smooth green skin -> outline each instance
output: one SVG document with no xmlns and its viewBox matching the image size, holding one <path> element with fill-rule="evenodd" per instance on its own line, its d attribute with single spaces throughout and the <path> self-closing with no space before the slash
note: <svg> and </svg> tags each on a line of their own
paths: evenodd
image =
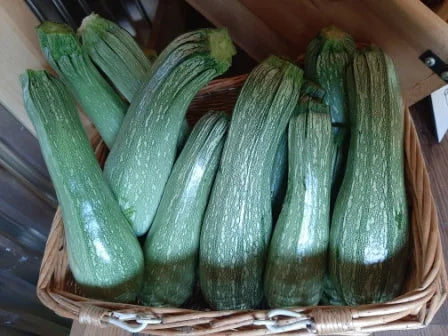
<svg viewBox="0 0 448 336">
<path fill-rule="evenodd" d="M 228 117 L 222 112 L 210 112 L 202 117 L 195 126 L 184 148 L 176 162 L 167 183 L 153 223 L 144 245 L 145 267 L 144 285 L 140 296 L 145 305 L 152 306 L 163 306 L 176 307 L 181 305 L 192 295 L 195 283 L 198 257 L 200 232 L 203 217 L 220 158 L 228 125 Z"/>
<path fill-rule="evenodd" d="M 215 309 L 244 309 L 257 308 L 263 297 L 263 273 L 268 244 L 270 239 L 272 222 L 270 185 L 273 162 L 280 140 L 298 100 L 302 77 L 302 70 L 288 61 L 272 56 L 252 70 L 240 93 L 233 112 L 228 136 L 225 143 L 222 157 L 205 215 L 200 240 L 200 286 L 206 300 Z"/>
<path fill-rule="evenodd" d="M 265 275 L 265 294 L 270 307 L 310 306 L 318 304 L 323 290 L 323 277 L 326 269 L 330 219 L 330 200 L 332 157 L 332 130 L 330 112 L 328 106 L 309 97 L 301 98 L 298 110 L 290 120 L 288 137 L 289 155 L 288 187 L 286 197 L 270 243 Z"/>
<path fill-rule="evenodd" d="M 111 148 L 114 142 L 128 106 L 118 95 L 114 90 L 101 75 L 95 67 L 84 50 L 83 50 L 72 29 L 68 25 L 49 22 L 44 22 L 37 29 L 40 45 L 43 53 L 49 63 L 52 67 L 61 77 L 64 82 L 74 95 L 84 111 L 95 126 L 108 147 Z"/>
<path fill-rule="evenodd" d="M 213 78 L 223 73 L 230 66 L 235 50 L 226 30 L 220 29 L 204 29 L 182 35 L 172 42 L 155 61 L 147 78 L 136 95 L 125 117 L 114 145 L 106 161 L 105 168 L 105 175 L 124 213 L 131 223 L 135 233 L 140 236 L 146 233 L 152 222 L 174 162 L 178 135 L 190 102 L 199 90 Z"/>
<path fill-rule="evenodd" d="M 62 211 L 69 263 L 72 272 L 77 283 L 83 287 L 89 297 L 101 298 L 114 301 L 128 302 L 134 300 L 140 287 L 143 273 L 143 253 L 130 225 L 123 215 L 106 182 L 81 124 L 73 99 L 60 80 L 43 71 L 28 70 L 21 77 L 24 104 L 37 133 L 42 152 L 55 188 Z"/>
<path fill-rule="evenodd" d="M 324 102 L 330 106 L 332 121 L 334 128 L 333 173 L 332 197 L 333 203 L 336 197 L 344 175 L 348 147 L 349 135 L 348 131 L 349 125 L 349 116 L 347 90 L 345 86 L 346 76 L 346 69 L 352 60 L 355 49 L 355 43 L 351 36 L 335 27 L 331 26 L 323 29 L 317 37 L 310 42 L 306 50 L 305 63 L 305 76 L 319 84 L 325 90 Z"/>
<path fill-rule="evenodd" d="M 83 47 L 93 61 L 106 75 L 118 91 L 130 102 L 133 98 L 151 67 L 151 62 L 128 32 L 113 22 L 103 18 L 96 14 L 91 14 L 84 19 L 77 33 L 81 36 Z M 187 121 L 184 119 L 179 135 L 177 147 L 179 152 L 182 148 L 190 132 L 190 128 Z"/>
<path fill-rule="evenodd" d="M 403 148 L 403 109 L 398 81 L 392 61 L 380 49 L 373 47 L 356 53 L 352 65 L 347 72 L 351 118 L 351 137 L 345 176 L 337 198 L 331 223 L 329 269 L 330 279 L 339 296 L 349 305 L 367 304 L 387 301 L 400 294 L 406 271 L 408 259 L 407 249 L 409 232 L 404 177 Z"/>
</svg>

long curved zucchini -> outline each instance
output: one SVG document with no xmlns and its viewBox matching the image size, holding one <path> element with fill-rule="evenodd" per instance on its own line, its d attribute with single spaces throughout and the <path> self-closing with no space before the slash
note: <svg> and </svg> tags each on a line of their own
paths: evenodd
<svg viewBox="0 0 448 336">
<path fill-rule="evenodd" d="M 306 96 L 301 99 L 298 110 L 290 120 L 288 137 L 289 151 L 289 165 L 287 194 L 270 243 L 265 276 L 265 294 L 270 307 L 307 306 L 318 304 L 323 290 L 322 282 L 326 267 L 330 220 L 330 196 L 333 142 L 331 120 L 329 107 L 318 100 Z"/>
<path fill-rule="evenodd" d="M 166 185 L 162 198 L 144 246 L 145 266 L 145 273 L 143 289 L 140 296 L 146 305 L 176 307 L 184 303 L 193 293 L 199 249 L 199 242 L 201 225 L 208 198 L 218 166 L 225 137 L 228 126 L 228 118 L 223 112 L 212 112 L 205 115 L 198 121 L 174 166 Z"/>
<path fill-rule="evenodd" d="M 349 136 L 349 122 L 348 99 L 345 85 L 346 77 L 346 69 L 352 60 L 355 49 L 355 45 L 354 41 L 350 35 L 333 26 L 322 29 L 319 35 L 309 43 L 306 51 L 305 64 L 305 76 L 319 84 L 326 93 L 323 99 L 326 104 L 330 106 L 333 125 L 334 137 L 333 172 L 332 200 L 334 202 L 344 175 Z"/>
<path fill-rule="evenodd" d="M 226 30 L 220 29 L 204 29 L 182 35 L 172 42 L 155 61 L 147 78 L 136 95 L 125 117 L 114 145 L 105 163 L 105 175 L 123 211 L 131 223 L 137 235 L 143 235 L 150 227 L 175 158 L 176 150 L 176 143 L 181 125 L 190 102 L 201 87 L 213 78 L 225 72 L 230 65 L 235 49 Z"/>
<path fill-rule="evenodd" d="M 229 130 L 220 164 L 205 215 L 200 242 L 200 287 L 207 301 L 214 309 L 245 309 L 254 308 L 260 304 L 263 296 L 263 281 L 262 277 L 267 249 L 271 233 L 272 220 L 270 190 L 271 175 L 274 157 L 282 134 L 297 103 L 302 79 L 302 70 L 291 63 L 272 56 L 252 70 L 244 85 L 234 109 Z"/>
<path fill-rule="evenodd" d="M 127 104 L 123 102 L 119 96 L 101 75 L 92 63 L 86 53 L 82 48 L 73 31 L 68 25 L 50 22 L 44 22 L 37 29 L 40 45 L 44 55 L 52 67 L 61 77 L 65 84 L 69 87 L 84 111 L 95 126 L 108 147 L 111 148 L 114 142 L 127 108 Z"/>
<path fill-rule="evenodd" d="M 89 296 L 125 302 L 134 300 L 139 289 L 143 272 L 143 254 L 138 241 L 118 205 L 104 178 L 82 126 L 73 99 L 60 80 L 43 71 L 28 71 L 21 76 L 24 104 L 37 133 L 40 145 L 62 209 L 69 262 L 71 270 L 78 284 L 84 288 Z"/>
<path fill-rule="evenodd" d="M 403 109 L 398 81 L 391 59 L 375 46 L 356 53 L 352 65 L 348 70 L 348 88 L 351 117 L 351 137 L 345 176 L 337 198 L 331 224 L 329 270 L 331 280 L 338 293 L 347 304 L 354 305 L 381 302 L 391 299 L 399 294 L 403 283 L 407 266 L 408 223 L 404 176 L 403 149 Z"/>
</svg>

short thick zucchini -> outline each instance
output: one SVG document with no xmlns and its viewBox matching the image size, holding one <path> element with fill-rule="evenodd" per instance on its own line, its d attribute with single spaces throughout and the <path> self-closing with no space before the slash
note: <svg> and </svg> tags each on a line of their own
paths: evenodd
<svg viewBox="0 0 448 336">
<path fill-rule="evenodd" d="M 290 121 L 288 138 L 289 150 L 289 166 L 287 194 L 271 240 L 265 276 L 265 294 L 270 307 L 306 306 L 318 304 L 323 290 L 322 282 L 326 267 L 330 220 L 330 198 L 333 142 L 331 120 L 329 107 L 316 99 L 305 96 L 301 100 L 297 111 Z"/>
<path fill-rule="evenodd" d="M 159 206 L 144 246 L 145 264 L 144 284 L 141 296 L 144 303 L 151 306 L 180 306 L 192 295 L 196 276 L 197 261 L 198 257 L 200 232 L 203 216 L 208 200 L 209 193 L 217 170 L 228 125 L 228 118 L 223 112 L 211 112 L 202 117 L 195 126 L 185 146 L 175 164 L 168 180 Z"/>
<path fill-rule="evenodd" d="M 214 309 L 246 309 L 258 307 L 263 296 L 263 272 L 267 249 L 271 234 L 272 218 L 271 207 L 270 186 L 273 161 L 282 135 L 297 103 L 302 79 L 302 70 L 291 63 L 272 56 L 263 62 L 251 72 L 244 85 L 235 106 L 220 165 L 205 214 L 200 243 L 200 287 L 207 301 Z"/>
<path fill-rule="evenodd" d="M 133 301 L 139 289 L 143 272 L 143 255 L 139 243 L 106 182 L 81 124 L 74 101 L 60 80 L 55 78 L 44 71 L 28 71 L 21 78 L 24 103 L 29 116 L 36 130 L 40 145 L 62 209 L 69 264 L 75 279 L 86 291 L 89 296 L 117 301 Z"/>
<path fill-rule="evenodd" d="M 331 280 L 338 293 L 347 304 L 354 305 L 381 302 L 391 299 L 399 294 L 403 283 L 407 266 L 408 221 L 404 177 L 403 152 L 403 109 L 398 81 L 391 59 L 375 46 L 356 53 L 352 65 L 348 70 L 348 87 L 351 116 L 351 136 L 345 176 L 336 201 L 331 225 L 329 271 Z"/>
</svg>

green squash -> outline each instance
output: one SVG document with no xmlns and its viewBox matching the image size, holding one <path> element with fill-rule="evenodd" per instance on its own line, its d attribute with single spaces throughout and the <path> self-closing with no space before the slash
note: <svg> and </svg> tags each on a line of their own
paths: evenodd
<svg viewBox="0 0 448 336">
<path fill-rule="evenodd" d="M 287 194 L 270 243 L 265 275 L 265 294 L 270 307 L 310 306 L 318 304 L 323 290 L 323 277 L 326 270 L 330 220 L 330 200 L 333 139 L 329 107 L 317 99 L 306 96 L 301 99 L 298 110 L 290 120 L 288 137 L 289 151 L 289 164 Z"/>
<path fill-rule="evenodd" d="M 168 180 L 159 206 L 144 245 L 145 265 L 144 287 L 140 296 L 145 304 L 151 306 L 165 306 L 176 307 L 181 305 L 192 295 L 196 278 L 196 273 L 199 250 L 199 240 L 202 221 L 210 192 L 218 166 L 228 125 L 228 118 L 223 112 L 210 112 L 202 117 L 195 126 L 185 146 L 175 164 Z"/>
<path fill-rule="evenodd" d="M 234 47 L 226 30 L 220 29 L 203 29 L 181 35 L 167 46 L 152 66 L 147 78 L 137 93 L 124 119 L 115 143 L 106 161 L 105 168 L 105 175 L 123 211 L 131 223 L 136 235 L 141 236 L 147 232 L 153 220 L 176 156 L 176 145 L 180 129 L 189 105 L 198 91 L 212 79 L 226 71 L 235 52 Z"/>
<path fill-rule="evenodd" d="M 200 242 L 200 286 L 207 302 L 215 309 L 248 309 L 255 308 L 260 304 L 263 297 L 263 272 L 271 231 L 272 222 L 270 185 L 274 158 L 281 138 L 298 100 L 302 78 L 302 69 L 287 61 L 271 56 L 252 71 L 243 86 L 234 109 L 222 157 L 205 215 Z"/>
<path fill-rule="evenodd" d="M 371 47 L 355 54 L 353 65 L 349 67 L 347 76 L 351 118 L 351 136 L 345 176 L 336 201 L 331 223 L 329 269 L 330 279 L 339 296 L 349 305 L 367 304 L 387 301 L 399 295 L 405 278 L 408 260 L 408 241 L 409 233 L 404 174 L 403 133 L 404 123 L 403 108 L 397 76 L 391 59 L 379 48 Z"/>
<path fill-rule="evenodd" d="M 84 290 L 88 297 L 124 302 L 134 301 L 140 288 L 143 272 L 143 254 L 139 243 L 107 184 L 82 126 L 72 97 L 60 80 L 44 71 L 35 71 L 29 70 L 21 76 L 24 103 L 28 114 L 35 128 L 42 152 L 55 188 L 62 211 L 69 265 L 76 281 Z"/>
</svg>

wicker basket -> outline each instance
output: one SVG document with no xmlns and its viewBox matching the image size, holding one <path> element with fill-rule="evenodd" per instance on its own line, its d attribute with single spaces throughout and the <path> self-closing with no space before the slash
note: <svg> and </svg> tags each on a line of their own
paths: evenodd
<svg viewBox="0 0 448 336">
<path fill-rule="evenodd" d="M 412 228 L 412 260 L 405 294 L 387 303 L 347 307 L 300 307 L 288 310 L 254 311 L 202 311 L 190 309 L 170 308 L 153 308 L 136 305 L 105 302 L 86 298 L 74 281 L 69 269 L 65 247 L 64 229 L 60 208 L 56 213 L 48 240 L 41 268 L 37 291 L 37 295 L 45 305 L 61 316 L 102 327 L 112 324 L 133 332 L 142 332 L 154 335 L 240 335 L 251 336 L 278 333 L 299 335 L 318 334 L 362 335 L 377 331 L 415 329 L 428 325 L 446 297 L 448 285 L 439 232 L 437 215 L 430 187 L 429 180 L 415 128 L 407 108 L 405 114 L 404 148 L 406 160 L 405 164 L 410 210 L 410 224 Z M 246 75 L 213 81 L 196 96 L 187 115 L 189 120 L 193 121 L 210 109 L 231 111 Z M 103 163 L 107 154 L 106 146 L 97 137 L 94 143 L 98 160 Z"/>
</svg>

